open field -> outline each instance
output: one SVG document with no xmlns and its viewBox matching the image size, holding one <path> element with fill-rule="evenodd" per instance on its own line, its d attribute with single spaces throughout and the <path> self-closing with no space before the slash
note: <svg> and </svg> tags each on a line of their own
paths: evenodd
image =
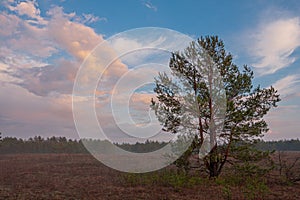
<svg viewBox="0 0 300 200">
<path fill-rule="evenodd" d="M 21 154 L 17 155 L 0 155 L 0 199 L 245 199 L 249 198 L 256 199 L 299 199 L 300 195 L 300 183 L 284 184 L 271 177 L 265 182 L 268 188 L 257 192 L 245 189 L 245 187 L 233 186 L 229 188 L 224 186 L 222 179 L 214 181 L 203 178 L 189 179 L 184 179 L 180 176 L 170 179 L 170 173 L 166 170 L 141 176 L 123 173 L 116 171 L 105 166 L 96 160 L 92 156 L 85 154 Z M 300 153 L 287 154 L 290 156 L 299 156 Z M 168 178 L 168 182 L 163 180 Z"/>
</svg>

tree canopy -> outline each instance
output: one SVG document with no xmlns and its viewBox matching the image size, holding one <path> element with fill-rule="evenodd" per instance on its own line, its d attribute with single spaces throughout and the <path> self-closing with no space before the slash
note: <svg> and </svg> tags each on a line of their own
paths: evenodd
<svg viewBox="0 0 300 200">
<path fill-rule="evenodd" d="M 280 100 L 279 95 L 272 86 L 268 88 L 254 87 L 252 81 L 254 77 L 253 71 L 246 65 L 239 68 L 233 61 L 233 56 L 225 50 L 224 43 L 216 36 L 199 37 L 201 38 L 191 43 L 183 52 L 174 52 L 171 57 L 169 65 L 171 74 L 161 73 L 155 79 L 156 86 L 154 90 L 157 95 L 157 99 L 152 101 L 151 106 L 162 125 L 164 130 L 172 133 L 185 132 L 184 134 L 194 136 L 194 141 L 189 153 L 198 148 L 200 157 L 202 156 L 211 178 L 219 175 L 229 156 L 234 156 L 238 158 L 237 152 L 244 152 L 268 131 L 268 126 L 263 117 L 265 116 L 272 107 L 276 107 Z M 209 141 L 209 153 L 205 156 L 202 151 L 206 141 Z"/>
</svg>

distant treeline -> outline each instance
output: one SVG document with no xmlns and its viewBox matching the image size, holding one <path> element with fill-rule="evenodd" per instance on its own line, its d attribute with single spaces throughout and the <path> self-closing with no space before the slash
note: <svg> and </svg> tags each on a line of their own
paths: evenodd
<svg viewBox="0 0 300 200">
<path fill-rule="evenodd" d="M 0 154 L 19 153 L 87 153 L 87 152 L 84 146 L 80 140 L 76 140 L 68 139 L 64 137 L 53 137 L 45 139 L 40 136 L 36 136 L 36 137 L 26 140 L 19 138 L 20 139 L 13 137 L 6 137 L 1 140 L 0 145 Z"/>
<path fill-rule="evenodd" d="M 0 154 L 25 153 L 78 153 L 83 154 L 88 152 L 83 143 L 87 143 L 95 150 L 98 152 L 105 152 L 107 153 L 115 151 L 111 147 L 110 142 L 106 140 L 103 141 L 99 140 L 82 140 L 68 139 L 64 137 L 52 137 L 44 139 L 40 136 L 35 136 L 37 137 L 27 139 L 27 140 L 15 138 L 16 137 L 5 137 L 0 140 Z M 300 139 L 293 139 L 291 140 L 269 141 L 262 141 L 257 143 L 257 148 L 264 150 L 291 151 L 300 151 Z M 159 149 L 168 144 L 164 142 L 152 141 L 147 140 L 145 143 L 139 143 L 131 144 L 127 143 L 119 144 L 115 144 L 119 147 L 125 150 L 132 152 L 144 153 L 154 151 Z"/>
<path fill-rule="evenodd" d="M 261 141 L 257 143 L 257 148 L 263 150 L 268 150 L 285 151 L 300 151 L 300 140 L 298 139 L 292 139 L 290 140 L 269 141 Z"/>
<path fill-rule="evenodd" d="M 108 153 L 113 151 L 115 149 L 111 149 L 110 141 L 104 140 L 103 141 L 99 140 L 84 139 L 82 140 L 68 139 L 65 137 L 52 137 L 44 139 L 40 136 L 36 136 L 36 137 L 25 140 L 20 138 L 10 137 L 5 137 L 0 140 L 0 154 L 25 153 L 77 153 L 81 154 L 88 153 L 88 150 L 85 148 L 84 143 L 86 144 L 97 152 L 103 152 Z M 139 143 L 131 144 L 127 143 L 119 144 L 114 144 L 125 150 L 133 152 L 144 153 L 154 151 L 159 149 L 166 145 L 164 142 L 150 141 L 147 140 L 145 143 Z"/>
</svg>

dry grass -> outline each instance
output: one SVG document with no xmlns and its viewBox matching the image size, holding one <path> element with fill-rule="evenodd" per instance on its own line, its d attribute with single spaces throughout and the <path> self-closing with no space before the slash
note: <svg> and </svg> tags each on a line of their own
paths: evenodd
<svg viewBox="0 0 300 200">
<path fill-rule="evenodd" d="M 161 177 L 166 175 L 166 170 L 143 176 L 137 176 L 119 172 L 105 166 L 89 155 L 51 154 L 26 154 L 22 155 L 0 155 L 0 199 L 231 199 L 243 199 L 252 197 L 245 195 L 244 189 L 237 186 L 226 187 L 224 180 L 214 181 L 205 179 L 199 180 L 193 180 L 181 181 L 180 177 L 170 184 Z M 268 192 L 262 196 L 258 195 L 253 197 L 257 199 L 298 199 L 300 196 L 300 188 L 298 184 L 283 184 L 270 179 L 267 184 L 269 188 Z M 151 178 L 154 175 L 159 178 Z"/>
</svg>

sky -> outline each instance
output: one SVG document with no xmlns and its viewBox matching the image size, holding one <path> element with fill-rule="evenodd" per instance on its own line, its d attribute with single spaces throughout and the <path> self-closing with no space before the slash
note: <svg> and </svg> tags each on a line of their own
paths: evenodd
<svg viewBox="0 0 300 200">
<path fill-rule="evenodd" d="M 296 0 L 285 1 L 281 0 L 275 1 L 259 0 L 249 1 L 156 1 L 130 0 L 126 1 L 66 0 L 2 0 L 0 5 L 0 130 L 3 136 L 9 136 L 26 138 L 40 135 L 45 137 L 56 136 L 65 136 L 69 138 L 79 138 L 73 118 L 72 109 L 72 91 L 77 72 L 86 59 L 97 45 L 107 41 L 112 42 L 113 47 L 123 50 L 133 47 L 143 47 L 146 42 L 120 36 L 112 40 L 110 38 L 122 32 L 133 29 L 145 27 L 158 27 L 176 31 L 195 39 L 201 36 L 210 35 L 217 35 L 224 41 L 226 49 L 234 55 L 234 62 L 240 66 L 246 64 L 254 70 L 254 84 L 264 87 L 274 86 L 281 95 L 282 100 L 277 108 L 273 109 L 266 117 L 270 129 L 264 138 L 270 140 L 300 138 L 300 47 L 300 1 Z M 104 129 L 114 133 L 117 129 L 109 127 L 113 122 L 112 117 L 107 115 L 109 107 L 102 106 L 109 103 L 105 100 L 99 101 L 113 89 L 110 81 L 98 88 L 96 92 L 98 96 L 97 116 Z M 112 64 L 116 67 L 107 71 L 107 79 L 112 80 L 119 79 L 123 73 L 130 71 L 130 62 L 126 63 L 119 59 Z M 145 111 L 148 107 L 151 95 L 140 92 L 134 94 L 131 98 L 133 109 Z M 104 45 L 100 51 L 110 58 L 116 53 Z M 95 69 L 90 76 L 96 76 L 99 70 Z M 132 57 L 128 56 L 126 61 L 131 61 Z M 157 43 L 164 41 L 151 41 Z"/>
</svg>

